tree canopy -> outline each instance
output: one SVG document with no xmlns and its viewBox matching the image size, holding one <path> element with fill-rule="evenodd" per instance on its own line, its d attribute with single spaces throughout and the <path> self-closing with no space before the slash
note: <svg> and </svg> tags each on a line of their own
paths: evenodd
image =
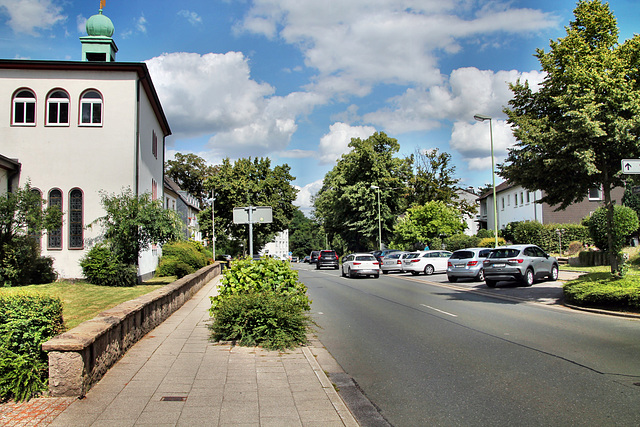
<svg viewBox="0 0 640 427">
<path fill-rule="evenodd" d="M 181 189 L 186 191 L 199 200 L 201 206 L 205 206 L 205 202 L 210 196 L 205 189 L 204 184 L 205 180 L 215 172 L 215 167 L 208 165 L 204 159 L 192 153 L 184 154 L 180 153 L 176 153 L 173 160 L 167 160 L 165 167 L 165 172 Z"/>
<path fill-rule="evenodd" d="M 612 189 L 623 184 L 620 171 L 622 158 L 638 158 L 640 154 L 638 139 L 640 132 L 640 37 L 637 35 L 619 46 L 617 23 L 608 5 L 598 0 L 580 0 L 574 12 L 575 18 L 566 29 L 566 36 L 550 43 L 549 53 L 539 49 L 535 53 L 546 76 L 537 93 L 526 83 L 518 82 L 511 86 L 514 96 L 505 110 L 517 141 L 515 147 L 509 151 L 505 164 L 499 165 L 499 175 L 511 182 L 532 190 L 544 190 L 542 201 L 562 209 L 585 198 L 590 188 L 602 188 L 608 213 L 607 227 L 611 236 L 613 216 Z M 613 271 L 616 265 L 613 241 L 609 239 L 609 249 Z"/>
<path fill-rule="evenodd" d="M 253 228 L 254 234 L 253 238 L 255 251 L 265 245 L 275 234 L 288 228 L 296 208 L 293 204 L 298 190 L 290 184 L 294 178 L 290 173 L 290 168 L 287 164 L 271 167 L 271 160 L 267 158 L 241 158 L 233 163 L 227 157 L 216 169 L 215 173 L 206 179 L 204 186 L 207 191 L 213 191 L 215 196 L 215 234 L 231 236 L 235 239 L 248 241 L 248 226 L 243 224 L 233 224 L 233 209 L 237 207 L 258 206 L 272 206 L 273 222 L 266 224 L 254 224 Z M 212 215 L 209 209 L 208 216 Z"/>
<path fill-rule="evenodd" d="M 408 182 L 411 176 L 411 160 L 394 157 L 399 150 L 400 146 L 396 139 L 391 138 L 380 131 L 366 139 L 352 138 L 349 144 L 351 151 L 342 155 L 334 168 L 325 175 L 322 187 L 315 197 L 314 204 L 317 216 L 321 221 L 330 242 L 338 235 L 345 243 L 349 250 L 370 250 L 378 247 L 378 193 L 380 198 L 380 212 L 383 242 L 389 242 L 396 218 L 407 208 Z M 372 184 L 380 189 L 371 188 Z"/>
</svg>

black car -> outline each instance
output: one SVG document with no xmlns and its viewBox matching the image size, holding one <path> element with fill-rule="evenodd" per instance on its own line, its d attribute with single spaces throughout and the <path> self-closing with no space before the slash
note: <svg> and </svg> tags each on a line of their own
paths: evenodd
<svg viewBox="0 0 640 427">
<path fill-rule="evenodd" d="M 312 264 L 316 263 L 320 254 L 320 251 L 312 251 L 310 255 L 309 263 Z"/>
<path fill-rule="evenodd" d="M 321 250 L 316 262 L 316 269 L 319 269 L 323 267 L 331 267 L 335 269 L 339 269 L 339 264 L 338 257 L 337 253 L 333 250 Z"/>
</svg>

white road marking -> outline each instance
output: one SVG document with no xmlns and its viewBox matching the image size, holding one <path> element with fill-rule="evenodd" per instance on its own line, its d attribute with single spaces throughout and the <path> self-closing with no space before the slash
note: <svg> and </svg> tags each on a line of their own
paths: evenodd
<svg viewBox="0 0 640 427">
<path fill-rule="evenodd" d="M 438 309 L 424 304 L 421 304 L 421 306 L 425 307 L 443 314 L 448 315 L 453 317 L 457 317 L 457 315 L 441 310 Z"/>
</svg>

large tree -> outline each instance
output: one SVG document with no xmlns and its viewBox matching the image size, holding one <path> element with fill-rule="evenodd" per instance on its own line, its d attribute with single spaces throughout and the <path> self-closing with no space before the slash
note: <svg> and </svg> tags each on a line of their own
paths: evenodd
<svg viewBox="0 0 640 427">
<path fill-rule="evenodd" d="M 210 198 L 210 193 L 205 190 L 204 184 L 205 180 L 215 172 L 214 167 L 207 164 L 203 158 L 191 153 L 186 154 L 176 153 L 174 159 L 166 161 L 165 169 L 165 173 L 184 190 L 199 200 L 200 204 L 204 207 L 206 200 Z"/>
<path fill-rule="evenodd" d="M 378 196 L 379 200 L 382 235 L 382 242 L 389 242 L 396 219 L 407 208 L 408 182 L 411 176 L 411 160 L 395 157 L 400 147 L 396 139 L 390 138 L 381 131 L 366 139 L 353 138 L 349 144 L 351 151 L 343 155 L 334 168 L 325 175 L 322 188 L 315 197 L 314 203 L 317 218 L 321 221 L 330 241 L 334 241 L 334 236 L 340 236 L 349 250 L 370 250 L 378 247 L 379 230 L 378 215 Z M 372 189 L 372 184 L 380 189 Z"/>
<path fill-rule="evenodd" d="M 542 189 L 545 194 L 541 201 L 562 209 L 585 198 L 590 188 L 602 188 L 607 213 L 608 245 L 612 273 L 617 269 L 617 259 L 611 234 L 613 218 L 612 188 L 623 185 L 621 173 L 621 159 L 640 157 L 640 45 L 640 36 L 636 36 L 620 45 L 616 20 L 607 4 L 602 4 L 600 0 L 580 0 L 574 12 L 575 18 L 566 29 L 566 36 L 550 43 L 550 51 L 537 50 L 536 55 L 546 76 L 538 91 L 533 91 L 526 82 L 511 85 L 514 96 L 505 110 L 518 142 L 510 151 L 505 164 L 499 166 L 499 175 L 530 190 Z"/>
<path fill-rule="evenodd" d="M 205 181 L 205 190 L 214 192 L 215 198 L 215 232 L 216 236 L 226 235 L 238 240 L 248 241 L 248 226 L 243 224 L 233 224 L 233 209 L 237 207 L 260 206 L 268 206 L 272 208 L 273 218 L 273 223 L 254 224 L 253 228 L 254 234 L 253 238 L 254 248 L 256 252 L 273 237 L 275 233 L 288 229 L 296 207 L 293 205 L 298 190 L 290 184 L 294 179 L 287 164 L 271 167 L 271 160 L 267 158 L 242 158 L 232 163 L 230 159 L 226 157 L 220 166 L 216 166 L 216 172 Z M 210 234 L 210 220 L 208 230 Z M 210 217 L 210 208 L 207 213 Z"/>
<path fill-rule="evenodd" d="M 315 219 L 307 218 L 299 209 L 295 209 L 289 230 L 289 249 L 294 255 L 302 258 L 307 255 L 313 250 L 317 250 L 325 247 L 325 239 L 323 235 L 323 230 Z"/>
<path fill-rule="evenodd" d="M 460 179 L 455 177 L 455 166 L 451 164 L 451 155 L 446 152 L 441 152 L 437 149 L 429 150 L 418 149 L 412 157 L 414 168 L 414 174 L 410 181 L 411 193 L 409 198 L 411 205 L 416 206 L 423 205 L 431 201 L 441 201 L 460 210 L 465 214 L 472 215 L 477 212 L 475 205 L 469 203 L 465 200 L 460 198 L 456 192 Z"/>
</svg>

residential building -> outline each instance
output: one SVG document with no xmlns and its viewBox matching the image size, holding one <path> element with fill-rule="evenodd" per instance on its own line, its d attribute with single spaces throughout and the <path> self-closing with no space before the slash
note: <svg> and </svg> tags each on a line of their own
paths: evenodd
<svg viewBox="0 0 640 427">
<path fill-rule="evenodd" d="M 20 164 L 17 175 L 7 174 L 13 185 L 21 187 L 28 181 L 50 205 L 59 206 L 63 213 L 63 225 L 57 230 L 44 234 L 41 241 L 42 255 L 53 257 L 55 269 L 62 278 L 82 278 L 79 261 L 102 234 L 99 226 L 85 228 L 105 214 L 101 204 L 101 194 L 120 194 L 127 186 L 136 195 L 146 193 L 163 200 L 163 174 L 165 139 L 171 131 L 145 63 L 124 63 L 114 61 L 117 48 L 112 38 L 114 24 L 100 12 L 87 20 L 87 36 L 81 38 L 83 61 L 0 60 L 0 131 L 2 135 L 1 154 L 12 161 L 14 166 Z M 139 257 L 139 277 L 150 277 L 157 266 L 160 249 L 155 247 L 144 250 Z"/>
<path fill-rule="evenodd" d="M 187 239 L 202 242 L 202 235 L 198 221 L 197 215 L 201 210 L 199 201 L 193 196 L 186 191 L 181 189 L 173 180 L 166 176 L 164 178 L 164 208 L 175 211 L 181 219 L 185 226 L 184 232 Z"/>
<path fill-rule="evenodd" d="M 21 165 L 17 160 L 10 159 L 1 155 L 0 156 L 0 196 L 9 192 L 16 190 L 17 185 L 14 185 L 16 178 L 20 171 Z"/>
<path fill-rule="evenodd" d="M 540 190 L 530 191 L 505 181 L 496 186 L 497 229 L 504 229 L 509 222 L 527 221 L 536 221 L 543 224 L 566 223 L 580 223 L 582 219 L 590 214 L 603 204 L 602 190 L 598 189 L 592 189 L 582 202 L 570 205 L 565 210 L 555 211 L 556 207 L 548 204 L 537 202 L 542 198 L 544 193 Z M 489 189 L 478 198 L 479 212 L 477 219 L 480 228 L 489 229 L 494 229 L 494 217 L 493 190 Z M 620 204 L 624 192 L 624 188 L 615 188 L 612 193 L 612 198 Z"/>
<path fill-rule="evenodd" d="M 473 186 L 465 189 L 461 188 L 457 188 L 455 192 L 459 200 L 465 201 L 471 205 L 477 205 L 478 195 L 474 192 Z M 476 215 L 464 214 L 463 219 L 466 225 L 466 229 L 464 230 L 464 234 L 471 236 L 476 235 L 478 230 L 479 225 L 476 219 Z"/>
<path fill-rule="evenodd" d="M 289 234 L 288 230 L 284 230 L 284 231 L 277 233 L 273 241 L 267 243 L 260 254 L 262 256 L 266 256 L 266 255 L 278 258 L 279 259 L 290 259 L 289 248 Z"/>
</svg>

